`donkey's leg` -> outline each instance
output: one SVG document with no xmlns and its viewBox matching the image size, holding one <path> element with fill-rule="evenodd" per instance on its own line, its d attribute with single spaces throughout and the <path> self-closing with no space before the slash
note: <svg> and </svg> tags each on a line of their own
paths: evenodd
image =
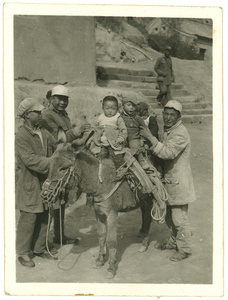
<svg viewBox="0 0 228 300">
<path fill-rule="evenodd" d="M 104 265 L 105 261 L 106 247 L 106 238 L 107 234 L 106 225 L 106 216 L 104 215 L 100 215 L 95 209 L 95 213 L 97 221 L 97 227 L 99 243 L 99 254 L 94 266 L 92 267 L 96 268 L 100 268 Z"/>
<path fill-rule="evenodd" d="M 145 217 L 144 218 L 145 212 L 145 205 L 143 205 L 140 207 L 141 213 L 141 218 L 142 224 L 138 234 L 138 237 L 144 237 L 145 235 L 145 221 L 144 223 Z"/>
<path fill-rule="evenodd" d="M 117 230 L 118 212 L 113 210 L 111 210 L 107 218 L 107 244 L 109 251 L 109 265 L 108 272 L 106 277 L 110 279 L 111 279 L 115 276 L 117 267 L 116 259 L 117 243 Z"/>
<path fill-rule="evenodd" d="M 150 226 L 152 221 L 151 212 L 152 205 L 152 201 L 147 201 L 149 202 L 145 202 L 144 208 L 143 221 L 143 225 L 144 233 L 143 231 L 144 237 L 141 246 L 138 251 L 139 252 L 144 252 L 148 249 L 149 243 L 149 236 Z"/>
</svg>

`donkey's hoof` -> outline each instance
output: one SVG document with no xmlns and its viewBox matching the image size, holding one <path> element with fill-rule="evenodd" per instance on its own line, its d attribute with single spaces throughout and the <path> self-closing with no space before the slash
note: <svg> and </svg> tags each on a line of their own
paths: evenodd
<svg viewBox="0 0 228 300">
<path fill-rule="evenodd" d="M 138 252 L 142 253 L 146 251 L 148 248 L 148 246 L 141 246 L 138 250 Z"/>
<path fill-rule="evenodd" d="M 98 261 L 97 260 L 93 266 L 93 268 L 97 269 L 101 268 L 104 264 L 104 262 Z"/>
<path fill-rule="evenodd" d="M 106 275 L 106 278 L 109 279 L 113 279 L 115 275 L 116 274 L 110 271 L 108 271 Z"/>
</svg>

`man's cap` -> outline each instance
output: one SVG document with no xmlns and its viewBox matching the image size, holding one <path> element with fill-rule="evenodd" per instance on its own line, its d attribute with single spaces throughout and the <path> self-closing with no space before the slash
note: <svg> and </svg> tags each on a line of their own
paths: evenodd
<svg viewBox="0 0 228 300">
<path fill-rule="evenodd" d="M 180 112 L 181 115 L 182 111 L 182 107 L 181 103 L 175 100 L 171 100 L 167 102 L 168 103 L 164 106 L 164 110 L 166 108 L 172 108 Z"/>
<path fill-rule="evenodd" d="M 23 115 L 27 112 L 37 111 L 41 111 L 45 108 L 44 107 L 37 98 L 24 98 L 26 99 L 22 100 L 18 107 L 18 116 L 23 117 Z"/>
<path fill-rule="evenodd" d="M 62 85 L 58 85 L 58 86 L 53 87 L 51 94 L 52 96 L 57 95 L 59 95 L 69 97 L 69 93 L 67 88 L 66 87 Z"/>
<path fill-rule="evenodd" d="M 168 51 L 172 51 L 172 48 L 170 46 L 166 46 L 165 49 L 165 51 L 170 50 Z"/>
</svg>

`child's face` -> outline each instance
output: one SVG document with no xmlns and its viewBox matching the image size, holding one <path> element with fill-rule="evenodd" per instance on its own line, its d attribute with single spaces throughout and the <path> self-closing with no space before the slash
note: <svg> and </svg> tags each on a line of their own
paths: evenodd
<svg viewBox="0 0 228 300">
<path fill-rule="evenodd" d="M 142 113 L 140 115 L 140 117 L 144 120 L 145 120 L 149 117 L 149 113 L 148 110 L 146 110 L 142 111 Z"/>
<path fill-rule="evenodd" d="M 125 112 L 129 115 L 133 115 L 135 113 L 136 109 L 135 103 L 134 105 L 133 103 L 129 101 L 129 102 L 124 103 L 123 107 Z"/>
<path fill-rule="evenodd" d="M 118 110 L 118 108 L 117 104 L 113 101 L 105 101 L 103 105 L 103 109 L 105 116 L 110 118 L 111 117 L 115 116 Z"/>
</svg>

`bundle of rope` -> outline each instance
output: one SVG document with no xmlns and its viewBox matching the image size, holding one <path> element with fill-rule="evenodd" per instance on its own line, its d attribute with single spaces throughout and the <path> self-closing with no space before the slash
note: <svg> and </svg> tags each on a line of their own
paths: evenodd
<svg viewBox="0 0 228 300">
<path fill-rule="evenodd" d="M 167 211 L 166 207 L 166 203 L 168 199 L 168 194 L 161 179 L 159 177 L 157 170 L 153 167 L 154 169 L 152 173 L 151 170 L 146 173 L 149 177 L 154 186 L 153 194 L 154 196 L 153 206 L 151 210 L 151 215 L 154 220 L 161 224 L 165 222 L 166 211 Z"/>
</svg>

